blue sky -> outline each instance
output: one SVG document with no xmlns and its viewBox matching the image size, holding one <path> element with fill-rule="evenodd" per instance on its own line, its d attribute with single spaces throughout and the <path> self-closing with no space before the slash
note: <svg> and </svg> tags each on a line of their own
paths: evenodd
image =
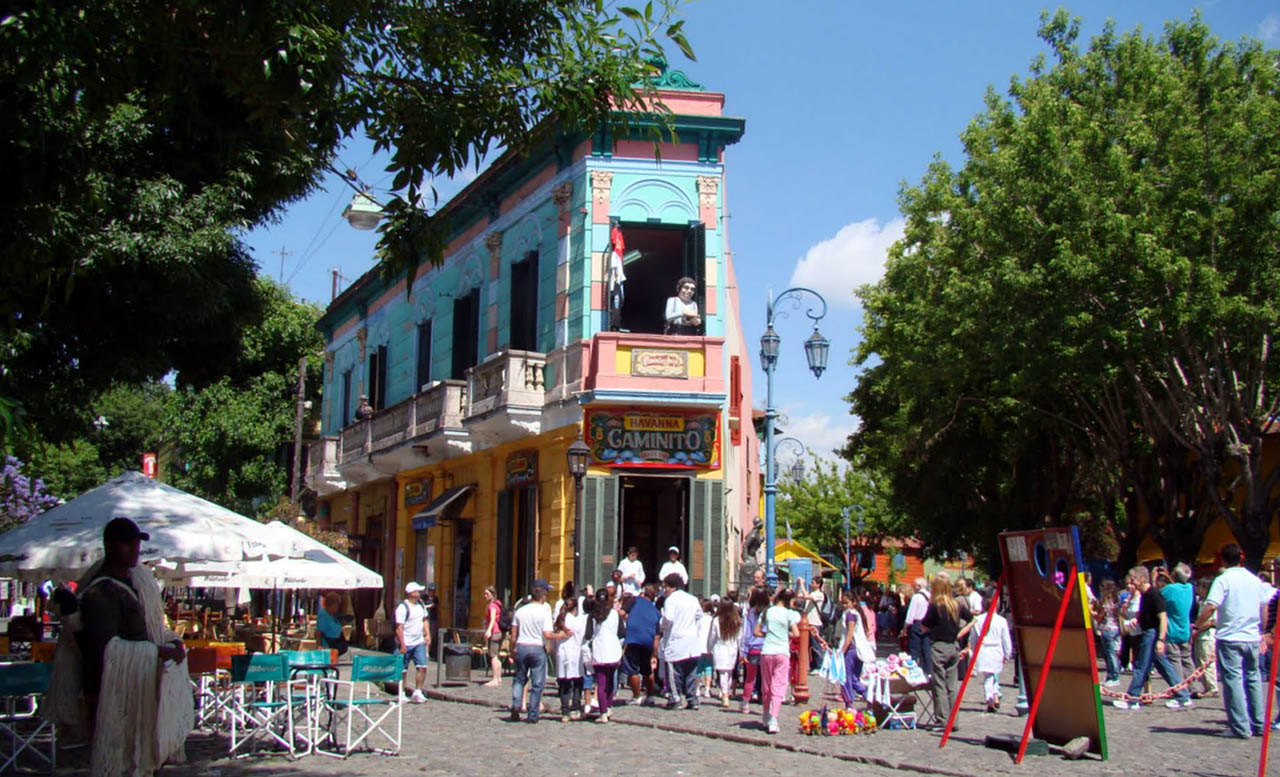
<svg viewBox="0 0 1280 777">
<path fill-rule="evenodd" d="M 879 278 L 886 248 L 900 235 L 896 197 L 901 182 L 917 182 L 935 153 L 958 165 L 962 160 L 958 134 L 981 107 L 987 85 L 1005 93 L 1011 75 L 1026 75 L 1031 60 L 1045 50 L 1035 34 L 1041 8 L 1056 7 L 1016 2 L 906 2 L 877 4 L 827 1 L 693 0 L 684 7 L 686 31 L 699 59 L 693 63 L 672 55 L 672 64 L 706 87 L 726 94 L 725 113 L 746 118 L 746 135 L 726 153 L 730 233 L 741 289 L 743 326 L 753 344 L 763 330 L 766 294 L 797 283 L 822 289 L 831 307 L 820 328 L 833 341 L 829 372 L 816 381 L 806 369 L 801 344 L 809 332 L 801 317 L 780 323 L 783 344 L 775 395 L 789 430 L 817 453 L 831 452 L 857 424 L 843 399 L 857 380 L 854 368 L 846 364 L 861 322 L 852 288 Z M 265 273 L 278 278 L 285 248 L 284 277 L 300 297 L 327 304 L 332 266 L 350 280 L 371 268 L 375 234 L 355 231 L 338 217 L 351 191 L 332 178 L 321 191 L 291 207 L 279 223 L 252 231 L 247 240 Z M 1085 38 L 1097 32 L 1109 16 L 1125 31 L 1137 26 L 1157 36 L 1167 19 L 1187 19 L 1198 6 L 1211 29 L 1226 40 L 1252 35 L 1280 48 L 1280 4 L 1274 2 L 1174 2 L 1076 3 L 1066 7 L 1082 20 Z M 353 141 L 338 161 L 378 188 L 390 181 L 364 141 Z M 458 191 L 466 181 L 438 181 L 444 198 Z M 756 365 L 757 405 L 763 406 L 763 376 Z"/>
</svg>

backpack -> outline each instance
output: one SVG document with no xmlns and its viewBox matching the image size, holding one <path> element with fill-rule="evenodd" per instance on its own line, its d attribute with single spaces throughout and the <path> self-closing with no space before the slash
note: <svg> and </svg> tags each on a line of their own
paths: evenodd
<svg viewBox="0 0 1280 777">
<path fill-rule="evenodd" d="M 831 596 L 827 596 L 819 612 L 823 626 L 830 627 L 837 619 L 837 609 L 835 597 Z"/>
<path fill-rule="evenodd" d="M 500 604 L 500 613 L 497 619 L 497 627 L 502 634 L 506 634 L 511 630 L 513 623 L 513 611 L 505 607 Z"/>
</svg>

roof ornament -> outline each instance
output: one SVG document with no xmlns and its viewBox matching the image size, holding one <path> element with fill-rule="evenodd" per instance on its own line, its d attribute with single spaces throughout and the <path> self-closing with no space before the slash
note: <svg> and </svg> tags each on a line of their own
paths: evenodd
<svg viewBox="0 0 1280 777">
<path fill-rule="evenodd" d="M 670 69 L 664 56 L 653 56 L 646 61 L 653 69 L 654 73 L 649 77 L 650 84 L 657 89 L 668 89 L 698 91 L 706 91 L 703 86 L 689 78 L 683 71 Z"/>
</svg>

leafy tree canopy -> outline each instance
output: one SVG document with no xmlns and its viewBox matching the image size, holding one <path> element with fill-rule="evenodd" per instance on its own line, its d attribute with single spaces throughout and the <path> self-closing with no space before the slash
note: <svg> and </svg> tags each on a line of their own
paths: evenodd
<svg viewBox="0 0 1280 777">
<path fill-rule="evenodd" d="M 1173 560 L 1192 557 L 1209 522 L 1222 515 L 1257 562 L 1276 509 L 1278 469 L 1262 462 L 1262 442 L 1278 409 L 1277 365 L 1269 356 L 1279 320 L 1274 291 L 1280 271 L 1280 102 L 1277 98 L 1277 55 L 1254 41 L 1221 43 L 1199 19 L 1169 23 L 1160 39 L 1108 27 L 1082 51 L 1076 23 L 1063 11 L 1045 19 L 1040 32 L 1054 63 L 1038 58 L 1029 77 L 1013 79 L 1007 100 L 989 90 L 984 109 L 963 133 L 965 160 L 960 170 L 936 160 L 920 184 L 903 188 L 899 201 L 907 222 L 905 238 L 893 247 L 883 280 L 859 292 L 867 312 L 857 364 L 879 357 L 850 397 L 863 424 L 849 447 L 892 478 L 896 502 L 928 536 L 990 544 L 998 530 L 1061 522 L 1081 507 L 1103 514 L 1120 499 L 1137 508 Z"/>
<path fill-rule="evenodd" d="M 424 181 L 460 170 L 495 146 L 521 150 L 535 139 L 534 127 L 555 112 L 560 128 L 595 126 L 616 106 L 636 106 L 661 38 L 688 50 L 670 0 L 638 10 L 591 0 L 469 0 L 447 3 L 267 0 L 233 6 L 186 0 L 141 3 L 122 0 L 30 0 L 0 15 L 0 103 L 0 151 L 7 161 L 8 184 L 0 195 L 0 225 L 7 237 L 0 254 L 7 282 L 0 286 L 0 433 L 23 422 L 22 408 L 46 438 L 71 439 L 76 431 L 59 422 L 111 384 L 155 380 L 176 369 L 184 387 L 215 384 L 236 356 L 243 331 L 260 317 L 265 303 L 255 295 L 254 262 L 239 237 L 243 229 L 278 216 L 284 206 L 310 192 L 344 140 L 362 132 L 391 154 L 390 169 L 403 196 L 389 201 L 384 250 L 389 268 L 400 269 L 437 254 L 446 225 L 407 205 L 420 203 Z"/>
</svg>

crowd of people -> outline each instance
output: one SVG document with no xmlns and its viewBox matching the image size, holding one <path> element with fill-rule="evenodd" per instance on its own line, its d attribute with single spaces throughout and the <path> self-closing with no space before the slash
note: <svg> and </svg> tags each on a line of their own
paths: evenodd
<svg viewBox="0 0 1280 777">
<path fill-rule="evenodd" d="M 998 712 L 1002 702 L 1000 675 L 1014 655 L 1012 626 L 1004 614 L 993 612 L 984 632 L 994 590 L 944 571 L 897 588 L 868 583 L 840 593 L 833 602 L 820 577 L 776 588 L 767 587 L 763 570 L 756 570 L 750 586 L 701 599 L 688 592 L 689 575 L 673 546 L 656 582 L 648 580 L 634 547 L 600 590 L 567 582 L 553 602 L 548 581 L 535 579 L 530 595 L 507 611 L 492 588 L 486 589 L 485 635 L 495 686 L 502 674 L 501 651 L 508 636 L 514 668 L 511 716 L 537 723 L 550 662 L 554 667 L 563 722 L 591 718 L 606 724 L 615 705 L 634 704 L 690 709 L 714 702 L 750 714 L 758 703 L 763 728 L 777 734 L 781 706 L 792 698 L 802 670 L 800 631 L 807 630 L 812 672 L 826 659 L 844 662 L 840 696 L 847 710 L 868 699 L 867 669 L 877 661 L 877 643 L 904 649 L 929 681 L 935 716 L 921 727 L 944 726 L 969 661 L 982 684 L 986 712 Z M 1106 669 L 1102 684 L 1121 709 L 1138 709 L 1153 700 L 1147 685 L 1153 670 L 1169 685 L 1164 705 L 1175 710 L 1193 707 L 1195 699 L 1223 695 L 1228 721 L 1227 737 L 1258 736 L 1264 728 L 1265 668 L 1280 598 L 1269 580 L 1244 570 L 1240 548 L 1230 544 L 1222 549 L 1218 574 L 1197 579 L 1188 565 L 1135 567 L 1125 576 L 1123 589 L 1108 578 L 1095 585 L 1088 574 L 1084 590 L 1095 619 L 1095 637 Z M 417 629 L 402 630 L 416 645 L 401 645 L 419 668 L 423 662 Z M 405 609 L 406 620 L 421 622 L 414 590 Z M 1131 675 L 1126 693 L 1118 691 L 1122 674 Z"/>
<path fill-rule="evenodd" d="M 1012 653 L 1007 623 L 999 617 L 980 646 L 973 616 L 983 611 L 983 597 L 967 579 L 953 585 L 945 572 L 935 574 L 929 596 L 923 597 L 919 624 L 903 622 L 917 602 L 899 600 L 896 591 L 871 584 L 844 591 L 832 602 L 821 578 L 792 581 L 790 586 L 768 588 L 763 570 L 756 570 L 750 586 L 701 599 L 688 592 L 688 573 L 673 546 L 656 582 L 647 579 L 634 547 L 601 589 L 567 583 L 555 598 L 546 580 L 534 580 L 531 593 L 507 614 L 493 589 L 488 589 L 485 634 L 496 685 L 507 617 L 514 672 L 511 711 L 513 719 L 538 722 L 549 668 L 553 666 L 559 692 L 561 721 L 589 718 L 608 724 L 611 710 L 620 704 L 663 705 L 669 709 L 696 709 L 705 702 L 731 707 L 736 696 L 740 713 L 750 714 L 757 703 L 763 728 L 777 734 L 781 706 L 792 698 L 802 670 L 800 630 L 807 630 L 812 674 L 828 654 L 845 665 L 839 694 L 847 709 L 865 700 L 868 691 L 864 668 L 875 663 L 877 640 L 891 641 L 912 630 L 927 634 L 928 662 L 939 669 L 935 677 L 935 709 L 948 710 L 956 692 L 959 663 L 973 655 L 988 691 L 988 710 L 999 708 L 999 673 Z M 940 718 L 925 725 L 942 725 Z"/>
</svg>

